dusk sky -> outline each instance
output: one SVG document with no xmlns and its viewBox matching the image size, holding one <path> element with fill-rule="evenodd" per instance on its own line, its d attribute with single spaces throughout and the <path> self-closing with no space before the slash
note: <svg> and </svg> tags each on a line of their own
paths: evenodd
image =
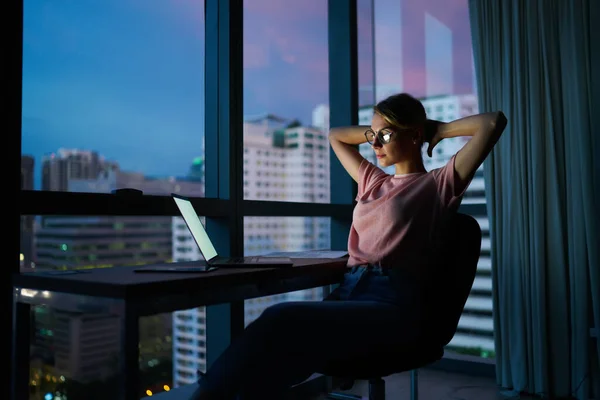
<svg viewBox="0 0 600 400">
<path fill-rule="evenodd" d="M 204 151 L 204 3 L 200 0 L 24 0 L 23 104 L 22 153 L 34 156 L 36 189 L 39 185 L 42 156 L 64 147 L 96 151 L 107 159 L 117 161 L 123 170 L 140 172 L 154 176 L 184 176 L 193 159 Z M 375 43 L 373 47 L 371 0 L 359 0 L 359 85 L 372 89 L 374 74 L 379 98 L 384 89 L 409 92 L 416 96 L 473 93 L 473 72 L 467 0 L 375 0 Z M 245 0 L 244 16 L 244 114 L 248 116 L 270 113 L 311 124 L 312 111 L 318 104 L 328 104 L 327 0 Z M 361 92 L 361 104 L 372 104 L 372 90 Z"/>
</svg>

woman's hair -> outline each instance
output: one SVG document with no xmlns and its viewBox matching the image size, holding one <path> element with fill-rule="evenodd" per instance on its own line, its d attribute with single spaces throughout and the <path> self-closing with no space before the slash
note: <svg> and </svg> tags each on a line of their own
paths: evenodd
<svg viewBox="0 0 600 400">
<path fill-rule="evenodd" d="M 424 126 L 427 118 L 425 110 L 422 104 L 419 100 L 407 93 L 400 93 L 391 96 L 377 103 L 374 108 L 374 112 L 380 115 L 388 123 L 392 126 L 400 128 L 414 128 Z"/>
</svg>

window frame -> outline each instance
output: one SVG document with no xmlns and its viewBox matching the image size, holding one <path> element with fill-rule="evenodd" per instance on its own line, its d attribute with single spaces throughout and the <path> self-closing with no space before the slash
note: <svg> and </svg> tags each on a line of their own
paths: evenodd
<svg viewBox="0 0 600 400">
<path fill-rule="evenodd" d="M 205 137 L 205 198 L 191 198 L 195 209 L 206 218 L 207 229 L 214 239 L 217 250 L 224 255 L 243 256 L 243 222 L 245 216 L 262 216 L 331 217 L 331 249 L 347 249 L 347 239 L 351 224 L 357 185 L 345 171 L 330 148 L 330 204 L 243 200 L 243 102 L 237 99 L 243 99 L 243 0 L 205 0 L 205 132 L 217 132 Z M 145 195 L 134 197 L 109 194 L 37 191 L 20 189 L 20 161 L 18 175 L 11 156 L 4 160 L 8 172 L 7 193 L 17 193 L 18 214 L 10 217 L 8 225 L 20 230 L 20 217 L 27 215 L 121 215 L 178 216 L 178 211 L 170 196 Z M 338 1 L 328 0 L 329 83 L 330 115 L 331 127 L 358 124 L 357 0 Z M 23 9 L 23 0 L 10 2 L 11 9 L 4 13 L 8 25 L 13 27 L 8 34 L 9 68 L 12 76 L 9 94 L 9 130 L 17 137 L 9 153 L 21 152 Z M 208 366 L 225 346 L 244 329 L 244 306 L 242 301 L 207 308 L 207 358 Z M 12 292 L 9 288 L 12 274 L 19 273 L 19 237 L 10 234 L 9 252 L 10 266 L 2 269 L 5 286 L 4 304 L 11 312 L 6 314 L 7 324 L 12 322 Z M 485 206 L 461 206 L 461 213 L 485 212 Z M 6 359 L 11 360 L 10 346 L 6 346 Z"/>
</svg>

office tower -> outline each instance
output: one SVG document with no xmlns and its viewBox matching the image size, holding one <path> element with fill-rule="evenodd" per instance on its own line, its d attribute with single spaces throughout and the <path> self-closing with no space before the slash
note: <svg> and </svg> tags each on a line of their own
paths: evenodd
<svg viewBox="0 0 600 400">
<path fill-rule="evenodd" d="M 104 159 L 98 155 L 98 153 L 93 151 L 61 148 L 57 152 L 44 156 L 42 160 L 42 190 L 55 191 L 68 191 L 69 180 L 78 179 L 96 179 L 104 169 Z"/>
<path fill-rule="evenodd" d="M 37 268 L 64 268 L 71 269 L 107 267 L 118 265 L 144 264 L 171 261 L 173 254 L 173 217 L 119 216 L 76 216 L 72 217 L 44 216 L 37 234 Z M 84 310 L 72 310 L 68 303 L 52 309 L 35 309 L 35 327 L 36 337 L 32 354 L 38 359 L 33 365 L 40 365 L 47 370 L 55 370 L 53 378 L 57 378 L 60 372 L 66 381 L 77 379 L 84 383 L 115 371 L 114 366 L 108 369 L 105 358 L 96 355 L 82 343 L 94 330 L 103 333 L 94 343 L 107 341 L 106 350 L 119 343 L 120 332 L 118 326 L 121 317 L 119 313 L 99 311 L 92 307 Z M 90 151 L 72 150 L 47 160 L 46 167 L 48 182 L 61 182 L 60 186 L 52 187 L 57 190 L 107 193 L 119 187 L 133 187 L 150 194 L 181 193 L 194 196 L 204 196 L 203 184 L 195 177 L 183 177 L 149 178 L 141 174 L 121 171 L 116 163 L 107 162 L 100 156 Z M 140 318 L 140 366 L 143 378 L 148 370 L 159 370 L 168 363 L 168 375 L 163 384 L 171 384 L 172 330 L 172 318 L 170 314 Z M 87 178 L 81 173 L 72 173 L 76 171 L 93 171 L 95 178 Z"/>
<path fill-rule="evenodd" d="M 302 126 L 285 127 L 273 130 L 270 126 L 269 116 L 262 120 L 255 120 L 244 122 L 244 198 L 248 200 L 265 200 L 326 203 L 330 202 L 329 183 L 329 144 L 326 131 L 318 128 Z"/>
<path fill-rule="evenodd" d="M 172 256 L 172 217 L 118 216 L 80 216 L 74 217 L 44 216 L 40 230 L 37 236 L 39 268 L 81 268 L 89 266 L 107 266 L 169 261 Z M 193 196 L 203 196 L 203 184 L 197 180 L 184 177 L 150 178 L 138 173 L 121 171 L 116 163 L 106 161 L 95 152 L 75 149 L 69 150 L 60 149 L 57 154 L 44 160 L 45 179 L 47 177 L 47 190 L 66 190 L 76 192 L 85 192 L 108 193 L 115 189 L 123 187 L 131 187 L 141 190 L 147 194 L 184 193 Z M 52 186 L 51 182 L 60 182 L 59 186 Z"/>
<path fill-rule="evenodd" d="M 176 387 L 192 383 L 197 380 L 197 370 L 206 371 L 206 315 L 205 306 L 192 309 L 175 311 L 172 316 L 173 338 L 173 351 L 172 355 L 173 371 L 173 386 Z M 180 262 L 202 260 L 203 258 L 196 243 L 191 235 L 187 226 L 182 217 L 172 217 L 172 225 L 173 261 Z M 206 221 L 201 217 L 203 225 Z"/>
<path fill-rule="evenodd" d="M 42 220 L 42 224 L 37 235 L 37 269 L 51 269 L 55 268 L 74 269 L 96 267 L 110 267 L 118 265 L 142 264 L 167 261 L 171 259 L 171 217 L 107 216 L 81 216 L 71 217 L 47 216 Z"/>
<path fill-rule="evenodd" d="M 28 190 L 33 190 L 34 174 L 34 157 L 26 155 L 21 155 L 21 189 Z"/>
<path fill-rule="evenodd" d="M 329 146 L 326 130 L 294 123 L 286 125 L 281 124 L 284 119 L 272 116 L 261 117 L 244 122 L 244 198 L 248 200 L 266 200 L 323 203 L 330 203 Z M 330 221 L 326 218 L 297 217 L 292 218 L 268 217 L 245 217 L 244 222 L 245 255 L 264 254 L 273 251 L 291 251 L 330 248 Z M 321 300 L 323 291 L 317 288 L 303 291 L 245 301 L 245 323 L 249 323 L 259 316 L 266 307 L 279 302 L 299 299 L 308 300 Z M 328 111 L 325 107 L 315 113 L 327 119 Z"/>
<path fill-rule="evenodd" d="M 35 223 L 34 216 L 24 215 L 20 217 L 20 267 L 28 269 L 35 265 L 34 235 Z M 26 190 L 33 190 L 34 180 L 34 158 L 26 155 L 21 155 L 21 189 Z"/>
<path fill-rule="evenodd" d="M 144 264 L 171 260 L 171 217 L 102 216 L 60 217 L 49 216 L 44 218 L 37 237 L 38 249 L 38 269 L 62 268 L 71 269 L 110 267 L 118 265 Z M 84 384 L 96 379 L 103 379 L 115 370 L 115 366 L 109 363 L 108 352 L 120 343 L 120 315 L 96 311 L 92 309 L 73 311 L 67 306 L 41 311 L 34 307 L 36 340 L 33 345 L 34 353 L 43 356 L 43 366 L 54 366 L 58 375 L 64 375 L 68 381 L 75 380 Z M 171 358 L 170 314 L 167 320 L 148 317 L 140 318 L 141 331 L 140 344 L 141 368 L 155 367 L 160 362 Z M 158 337 L 148 336 L 153 332 L 170 332 Z M 42 318 L 43 312 L 51 315 Z M 171 383 L 169 378 L 165 383 Z"/>
<path fill-rule="evenodd" d="M 119 364 L 119 356 L 121 343 L 120 336 L 120 323 L 119 316 L 106 313 L 91 313 L 78 311 L 54 310 L 54 362 L 56 375 L 64 376 L 81 383 L 86 383 L 103 380 L 113 375 Z"/>
<path fill-rule="evenodd" d="M 52 306 L 33 306 L 32 316 L 34 340 L 31 347 L 30 362 L 32 382 L 30 387 L 32 398 L 41 398 L 45 393 L 64 394 L 65 388 L 72 389 L 94 382 L 102 381 L 115 376 L 115 372 L 118 368 L 119 356 L 121 349 L 120 316 L 114 302 L 109 300 L 104 302 L 94 298 L 82 296 L 75 297 L 57 292 L 52 292 L 22 289 L 21 295 L 32 297 L 42 297 Z"/>
</svg>

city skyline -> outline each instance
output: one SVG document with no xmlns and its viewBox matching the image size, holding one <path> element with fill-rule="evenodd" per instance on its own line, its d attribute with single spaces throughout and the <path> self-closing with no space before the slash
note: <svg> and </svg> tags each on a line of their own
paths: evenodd
<svg viewBox="0 0 600 400">
<path fill-rule="evenodd" d="M 35 158 L 35 188 L 40 189 L 41 157 L 62 147 L 93 150 L 120 164 L 123 170 L 143 173 L 148 176 L 184 176 L 194 158 L 204 155 L 204 27 L 203 2 L 187 0 L 135 2 L 131 1 L 61 3 L 41 0 L 27 0 L 24 6 L 22 152 Z M 472 59 L 466 0 L 417 2 L 384 0 L 375 0 L 375 82 L 373 78 L 373 51 L 370 1 L 359 0 L 359 86 L 391 87 L 408 91 L 418 96 L 473 92 Z M 312 110 L 320 104 L 328 104 L 327 2 L 315 0 L 291 4 L 262 0 L 244 1 L 244 115 L 272 113 L 310 125 Z M 430 54 L 450 55 L 439 74 L 431 65 Z M 397 39 L 403 37 L 401 50 Z M 360 102 L 370 102 L 368 96 Z"/>
<path fill-rule="evenodd" d="M 24 0 L 22 154 L 33 156 L 35 168 L 30 175 L 30 159 L 22 163 L 22 184 L 41 190 L 44 155 L 58 154 L 45 170 L 47 189 L 102 193 L 118 187 L 135 187 L 147 193 L 179 193 L 202 197 L 205 189 L 201 181 L 184 182 L 192 164 L 204 155 L 204 0 L 117 0 L 62 2 L 47 0 Z M 329 88 L 328 9 L 327 0 L 244 0 L 243 65 L 243 113 L 245 117 L 273 115 L 302 124 L 293 128 L 269 130 L 260 122 L 244 124 L 244 200 L 330 202 L 329 147 L 324 133 L 329 127 Z M 359 107 L 370 106 L 389 94 L 404 91 L 424 100 L 427 111 L 441 119 L 475 112 L 476 94 L 467 0 L 357 0 Z M 200 253 L 184 222 L 177 216 L 49 216 L 21 219 L 21 263 L 33 268 L 98 268 L 124 264 L 197 260 Z M 206 366 L 206 317 L 202 309 L 176 311 L 144 325 L 140 339 L 143 369 L 172 368 L 172 386 L 196 380 L 196 371 Z M 93 381 L 93 377 L 83 375 L 77 361 L 85 359 L 92 374 L 107 372 L 104 358 L 93 364 L 94 345 L 85 335 L 97 329 L 95 320 L 84 325 L 82 315 L 59 315 L 60 323 L 53 321 L 50 313 L 38 313 L 35 346 L 43 356 L 54 342 L 66 344 L 55 354 L 57 362 L 32 359 L 31 365 L 59 379 Z M 324 248 L 331 242 L 329 217 L 244 217 L 244 255 Z M 476 214 L 485 236 L 477 276 L 452 346 L 486 356 L 494 352 L 492 314 L 488 217 Z M 243 309 L 246 325 L 272 303 L 293 300 L 320 300 L 320 289 L 247 300 Z M 427 160 L 429 168 L 448 160 L 462 142 L 448 140 L 437 146 L 435 157 Z M 477 175 L 467 201 L 485 203 L 483 176 Z M 81 327 L 77 337 L 68 337 L 70 323 Z M 152 381 L 154 392 L 162 391 L 163 378 Z M 58 149 L 74 149 L 95 154 L 71 154 Z M 370 119 L 366 110 L 361 110 L 362 123 Z M 174 177 L 178 179 L 149 180 L 144 177 Z M 202 176 L 200 166 L 193 173 Z"/>
</svg>

